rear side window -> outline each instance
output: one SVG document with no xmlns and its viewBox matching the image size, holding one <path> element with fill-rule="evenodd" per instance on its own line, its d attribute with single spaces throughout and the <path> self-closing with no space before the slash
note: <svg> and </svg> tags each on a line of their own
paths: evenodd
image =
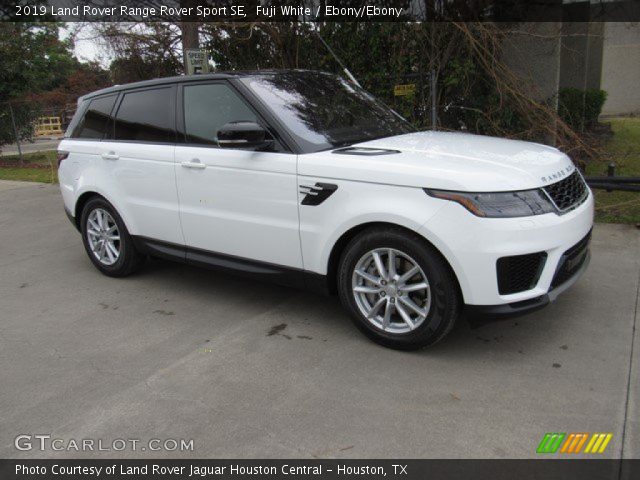
<svg viewBox="0 0 640 480">
<path fill-rule="evenodd" d="M 136 91 L 124 94 L 116 115 L 115 124 L 114 140 L 139 141 L 162 143 L 174 143 L 175 137 L 173 133 L 172 108 L 172 88 L 160 88 L 141 91 Z"/>
<path fill-rule="evenodd" d="M 231 122 L 246 121 L 257 122 L 256 116 L 253 112 L 232 88 L 224 84 L 201 84 L 184 87 L 184 115 L 186 138 L 187 143 L 211 145 L 217 145 L 217 132 L 225 124 Z"/>
<path fill-rule="evenodd" d="M 111 118 L 111 114 L 118 94 L 105 96 L 96 98 L 91 100 L 84 114 L 73 130 L 70 138 L 99 139 L 104 138 Z"/>
</svg>

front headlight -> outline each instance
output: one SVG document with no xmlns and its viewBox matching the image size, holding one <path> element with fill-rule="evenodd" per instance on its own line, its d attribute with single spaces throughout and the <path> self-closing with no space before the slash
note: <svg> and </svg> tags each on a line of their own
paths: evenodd
<svg viewBox="0 0 640 480">
<path fill-rule="evenodd" d="M 427 194 L 433 197 L 456 202 L 460 204 L 476 216 L 494 218 L 521 217 L 545 214 L 557 211 L 554 206 L 541 189 L 509 192 L 485 193 L 474 193 L 438 190 L 424 189 Z"/>
</svg>

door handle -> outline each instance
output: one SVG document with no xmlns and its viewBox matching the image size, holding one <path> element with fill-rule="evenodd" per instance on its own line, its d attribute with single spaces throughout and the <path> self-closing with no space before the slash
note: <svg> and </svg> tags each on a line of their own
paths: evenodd
<svg viewBox="0 0 640 480">
<path fill-rule="evenodd" d="M 115 152 L 107 152 L 109 153 L 104 153 L 101 155 L 104 160 L 117 160 L 119 159 L 119 155 L 115 154 Z"/>
<path fill-rule="evenodd" d="M 193 159 L 193 160 L 186 162 L 181 162 L 181 165 L 186 168 L 197 169 L 204 169 L 206 168 L 206 164 L 202 163 L 199 159 Z"/>
</svg>

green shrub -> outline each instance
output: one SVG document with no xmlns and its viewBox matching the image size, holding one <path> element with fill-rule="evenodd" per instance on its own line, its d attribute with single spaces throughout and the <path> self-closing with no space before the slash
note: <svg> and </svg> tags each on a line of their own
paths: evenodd
<svg viewBox="0 0 640 480">
<path fill-rule="evenodd" d="M 581 131 L 596 124 L 607 96 L 607 91 L 595 89 L 582 90 L 575 88 L 564 88 L 559 91 L 558 106 L 558 113 L 563 121 L 576 130 Z"/>
</svg>

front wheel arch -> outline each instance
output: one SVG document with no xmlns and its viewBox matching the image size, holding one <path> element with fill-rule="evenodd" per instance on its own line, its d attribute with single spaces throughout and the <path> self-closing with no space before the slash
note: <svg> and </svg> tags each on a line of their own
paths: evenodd
<svg viewBox="0 0 640 480">
<path fill-rule="evenodd" d="M 350 241 L 341 256 L 338 271 L 337 285 L 339 298 L 357 328 L 375 342 L 387 347 L 403 350 L 412 350 L 433 345 L 448 335 L 460 316 L 463 303 L 456 277 L 442 255 L 419 235 L 412 231 L 391 226 L 365 229 Z M 393 257 L 392 277 L 385 272 Z M 412 318 L 411 311 L 418 315 Z"/>
<path fill-rule="evenodd" d="M 335 243 L 330 253 L 327 268 L 327 285 L 329 292 L 333 295 L 337 295 L 338 291 L 337 284 L 339 263 L 343 253 L 350 241 L 362 232 L 369 229 L 381 229 L 392 228 L 401 231 L 405 234 L 415 237 L 426 246 L 434 250 L 441 258 L 449 269 L 457 285 L 458 293 L 462 299 L 462 290 L 457 275 L 449 262 L 439 249 L 425 238 L 414 231 L 403 226 L 387 222 L 371 222 L 358 225 L 345 232 Z"/>
</svg>

